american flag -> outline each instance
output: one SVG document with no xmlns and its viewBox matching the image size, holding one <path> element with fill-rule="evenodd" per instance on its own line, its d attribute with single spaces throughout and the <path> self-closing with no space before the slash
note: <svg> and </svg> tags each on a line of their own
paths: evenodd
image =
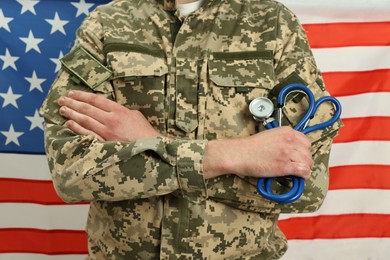
<svg viewBox="0 0 390 260">
<path fill-rule="evenodd" d="M 390 235 L 390 0 L 384 0 L 309 0 L 280 0 L 297 14 L 306 29 L 311 46 L 328 88 L 342 102 L 344 127 L 334 142 L 330 165 L 330 191 L 322 208 L 317 213 L 297 215 L 282 215 L 279 225 L 289 240 L 289 249 L 283 260 L 298 259 L 389 259 Z M 0 0 L 0 259 L 83 259 L 87 252 L 84 229 L 88 208 L 87 204 L 68 205 L 62 202 L 54 192 L 43 148 L 42 118 L 37 112 L 60 66 L 59 59 L 70 50 L 73 44 L 76 30 L 82 21 L 97 5 L 109 2 L 108 0 Z"/>
<path fill-rule="evenodd" d="M 70 50 L 73 45 L 76 31 L 82 21 L 97 5 L 109 2 L 109 0 L 75 0 L 71 1 L 61 0 L 0 0 L 0 171 L 0 259 L 49 259 L 66 256 L 70 259 L 76 259 L 86 253 L 86 240 L 83 230 L 88 205 L 65 205 L 58 197 L 53 188 L 44 154 L 43 135 L 43 120 L 38 111 L 60 67 L 59 59 Z"/>
</svg>

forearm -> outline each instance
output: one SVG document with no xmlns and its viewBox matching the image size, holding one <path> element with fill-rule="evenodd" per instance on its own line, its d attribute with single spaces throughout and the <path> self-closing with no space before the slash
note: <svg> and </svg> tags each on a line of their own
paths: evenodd
<svg viewBox="0 0 390 260">
<path fill-rule="evenodd" d="M 290 127 L 282 127 L 259 133 L 252 136 L 233 139 L 217 140 L 210 141 L 206 148 L 204 162 L 204 175 L 206 179 L 228 174 L 233 174 L 241 176 L 256 177 L 278 177 L 288 175 L 293 175 L 301 177 L 305 179 L 309 177 L 312 164 L 312 157 L 310 153 L 311 144 L 308 138 L 301 133 L 294 130 Z"/>
<path fill-rule="evenodd" d="M 164 195 L 179 190 L 183 195 L 195 200 L 205 196 L 205 187 L 202 170 L 202 161 L 205 142 L 172 141 L 160 137 L 141 139 L 134 142 L 100 142 L 93 135 L 85 136 L 76 135 L 63 126 L 47 123 L 45 129 L 45 140 L 48 160 L 55 188 L 62 199 L 69 202 L 100 200 L 113 201 L 142 198 Z"/>
<path fill-rule="evenodd" d="M 261 213 L 292 213 L 311 212 L 316 210 L 321 206 L 327 192 L 329 176 L 328 173 L 328 164 L 330 151 L 333 137 L 336 133 L 335 131 L 333 134 L 314 144 L 312 148 L 313 160 L 313 166 L 311 170 L 310 177 L 305 182 L 305 189 L 303 194 L 299 200 L 293 203 L 287 204 L 280 204 L 264 198 L 257 192 L 257 177 L 251 177 L 235 175 L 223 175 L 210 179 L 208 182 L 207 190 L 209 198 L 240 209 L 250 211 Z M 273 190 L 276 194 L 281 191 L 286 192 L 285 181 L 283 185 L 276 185 Z"/>
</svg>

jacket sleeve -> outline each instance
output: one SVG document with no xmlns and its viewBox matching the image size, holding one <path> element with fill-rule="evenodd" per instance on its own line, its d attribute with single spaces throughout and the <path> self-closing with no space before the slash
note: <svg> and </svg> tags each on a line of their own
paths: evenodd
<svg viewBox="0 0 390 260">
<path fill-rule="evenodd" d="M 94 135 L 77 135 L 64 126 L 66 120 L 58 114 L 57 99 L 73 89 L 94 92 L 113 100 L 112 87 L 109 80 L 99 81 L 104 73 L 97 68 L 92 74 L 84 74 L 83 78 L 92 79 L 92 83 L 99 82 L 97 86 L 80 82 L 80 77 L 75 77 L 68 69 L 62 68 L 51 88 L 40 110 L 45 120 L 45 126 L 44 133 L 46 154 L 54 185 L 59 196 L 66 202 L 74 202 L 98 200 L 113 201 L 144 198 L 163 195 L 174 192 L 179 196 L 183 196 L 195 200 L 206 196 L 206 191 L 202 168 L 202 162 L 206 141 L 202 141 L 179 139 L 173 141 L 169 139 L 160 137 L 143 139 L 132 142 L 99 142 Z M 103 30 L 98 18 L 98 11 L 95 11 L 84 21 L 77 33 L 77 38 L 74 49 L 81 47 L 85 49 L 104 65 L 103 46 L 102 42 Z M 81 69 L 90 70 L 87 63 L 83 63 L 83 60 L 77 60 Z"/>
<path fill-rule="evenodd" d="M 237 176 L 225 176 L 220 180 L 213 180 L 208 183 L 208 193 L 211 198 L 240 209 L 262 213 L 286 213 L 311 212 L 317 210 L 321 205 L 326 195 L 328 188 L 328 165 L 331 148 L 332 140 L 338 133 L 338 128 L 342 125 L 340 121 L 324 130 L 320 130 L 307 134 L 312 143 L 311 149 L 314 162 L 310 179 L 305 182 L 305 190 L 300 199 L 293 203 L 283 205 L 268 200 L 259 195 L 256 188 L 257 179 Z M 276 97 L 281 88 L 292 83 L 300 83 L 309 87 L 317 99 L 322 96 L 330 95 L 326 89 L 320 72 L 316 64 L 308 43 L 306 35 L 296 16 L 285 7 L 280 5 L 277 25 L 275 29 L 274 70 L 276 86 L 270 91 L 270 96 Z M 283 109 L 283 125 L 295 125 L 306 111 L 308 102 L 305 97 L 298 95 L 289 98 Z M 315 124 L 322 120 L 330 118 L 334 112 L 333 106 L 329 104 L 322 104 L 315 117 L 311 120 L 311 124 Z M 283 193 L 287 191 L 289 183 L 285 178 L 279 178 L 275 184 L 274 191 Z"/>
</svg>

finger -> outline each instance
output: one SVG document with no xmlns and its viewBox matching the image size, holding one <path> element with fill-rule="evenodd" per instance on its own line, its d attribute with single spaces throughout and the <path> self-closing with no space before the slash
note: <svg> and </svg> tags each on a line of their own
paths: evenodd
<svg viewBox="0 0 390 260">
<path fill-rule="evenodd" d="M 94 132 L 87 129 L 83 127 L 76 122 L 72 120 L 70 120 L 66 122 L 66 126 L 71 130 L 77 134 L 80 135 L 95 135 L 98 140 L 101 141 L 105 141 L 103 138 Z"/>
<path fill-rule="evenodd" d="M 89 130 L 94 132 L 99 135 L 100 135 L 104 128 L 104 125 L 98 121 L 93 118 L 72 109 L 66 106 L 62 106 L 59 111 L 61 115 L 67 118 L 68 119 L 73 121 L 82 127 Z"/>
<path fill-rule="evenodd" d="M 284 138 L 286 139 L 282 140 L 287 143 L 289 143 L 300 146 L 308 148 L 311 147 L 311 142 L 308 137 L 304 134 L 288 126 L 282 126 L 284 127 L 276 128 L 281 130 L 281 133 L 285 134 Z"/>
<path fill-rule="evenodd" d="M 301 145 L 301 146 L 309 149 L 311 146 L 311 142 L 309 138 L 304 134 L 298 131 L 294 130 L 294 134 L 299 145 Z"/>
<path fill-rule="evenodd" d="M 63 107 L 64 107 L 61 112 L 61 108 L 60 111 L 61 115 L 66 116 L 78 116 L 79 119 L 81 114 L 94 119 L 102 123 L 106 120 L 108 116 L 106 111 L 104 111 L 88 103 L 64 96 L 65 97 L 61 97 L 58 101 L 58 104 Z M 73 119 L 77 121 L 76 118 L 72 118 L 66 117 L 69 119 Z M 71 109 L 65 112 L 66 108 L 67 108 Z M 77 114 L 73 114 L 72 111 L 77 112 Z"/>
<path fill-rule="evenodd" d="M 311 168 L 312 166 L 313 161 L 312 160 L 312 156 L 309 149 L 299 146 L 292 144 L 283 144 L 280 146 L 276 147 L 277 149 L 278 158 L 276 158 L 281 165 L 286 164 L 290 164 L 288 163 L 293 162 L 297 163 L 304 164 L 306 168 Z M 293 176 L 295 172 L 290 172 Z"/>
<path fill-rule="evenodd" d="M 301 163 L 308 167 L 309 168 L 311 168 L 313 163 L 312 155 L 311 155 L 310 151 L 309 151 L 305 149 L 295 149 L 290 155 L 290 160 L 293 162 Z"/>
<path fill-rule="evenodd" d="M 292 175 L 304 178 L 304 179 L 308 179 L 310 176 L 311 172 L 311 168 L 307 165 L 303 163 L 295 162 L 291 162 L 287 164 L 286 165 L 286 172 L 291 172 L 287 175 Z"/>
<path fill-rule="evenodd" d="M 81 91 L 73 90 L 68 93 L 68 97 L 69 97 L 75 100 L 81 101 L 81 102 L 89 104 L 95 107 L 104 111 L 109 112 L 114 111 L 115 109 L 118 105 L 117 103 L 108 99 L 104 97 L 93 93 Z"/>
<path fill-rule="evenodd" d="M 312 156 L 310 151 L 310 147 L 306 147 L 306 145 L 298 144 L 297 145 L 297 141 L 291 141 L 287 142 L 283 142 L 276 147 L 279 155 L 278 161 L 282 168 L 282 172 L 288 173 L 288 175 L 292 175 L 301 176 L 302 174 L 306 175 L 310 172 L 313 162 Z"/>
</svg>

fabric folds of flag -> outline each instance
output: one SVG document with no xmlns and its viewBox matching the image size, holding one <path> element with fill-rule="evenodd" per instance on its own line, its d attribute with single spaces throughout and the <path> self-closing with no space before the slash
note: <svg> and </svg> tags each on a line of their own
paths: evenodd
<svg viewBox="0 0 390 260">
<path fill-rule="evenodd" d="M 0 5 L 0 167 L 0 259 L 84 259 L 87 252 L 87 243 L 84 230 L 88 208 L 88 204 L 67 205 L 55 194 L 44 154 L 43 137 L 43 120 L 38 111 L 60 67 L 59 59 L 73 47 L 76 29 L 85 18 L 97 5 L 109 2 L 108 0 L 1 0 Z"/>
<path fill-rule="evenodd" d="M 390 21 L 390 2 L 377 0 L 366 1 L 358 0 L 353 2 L 332 0 L 322 1 L 284 0 L 283 2 L 297 14 L 304 26 L 319 67 L 322 70 L 325 82 L 331 94 L 337 97 L 343 105 L 343 112 L 342 116 L 344 127 L 334 141 L 330 162 L 330 190 L 322 208 L 317 213 L 298 215 L 282 215 L 279 225 L 289 239 L 289 250 L 283 259 L 387 259 L 390 242 L 390 155 Z"/>
<path fill-rule="evenodd" d="M 342 103 L 344 128 L 334 142 L 330 165 L 330 191 L 323 206 L 317 213 L 281 216 L 279 225 L 289 239 L 289 249 L 283 259 L 287 260 L 294 259 L 387 259 L 390 246 L 390 78 L 390 2 L 386 0 L 354 0 L 353 5 L 348 0 L 280 0 L 297 14 L 306 31 L 319 67 L 322 71 L 327 87 Z M 55 193 L 47 166 L 43 145 L 42 119 L 37 112 L 60 66 L 59 59 L 72 48 L 76 29 L 81 22 L 97 5 L 109 2 L 109 0 L 2 0 L 0 4 L 0 232 L 0 259 L 84 259 L 87 251 L 84 229 L 89 204 L 66 205 Z"/>
</svg>

